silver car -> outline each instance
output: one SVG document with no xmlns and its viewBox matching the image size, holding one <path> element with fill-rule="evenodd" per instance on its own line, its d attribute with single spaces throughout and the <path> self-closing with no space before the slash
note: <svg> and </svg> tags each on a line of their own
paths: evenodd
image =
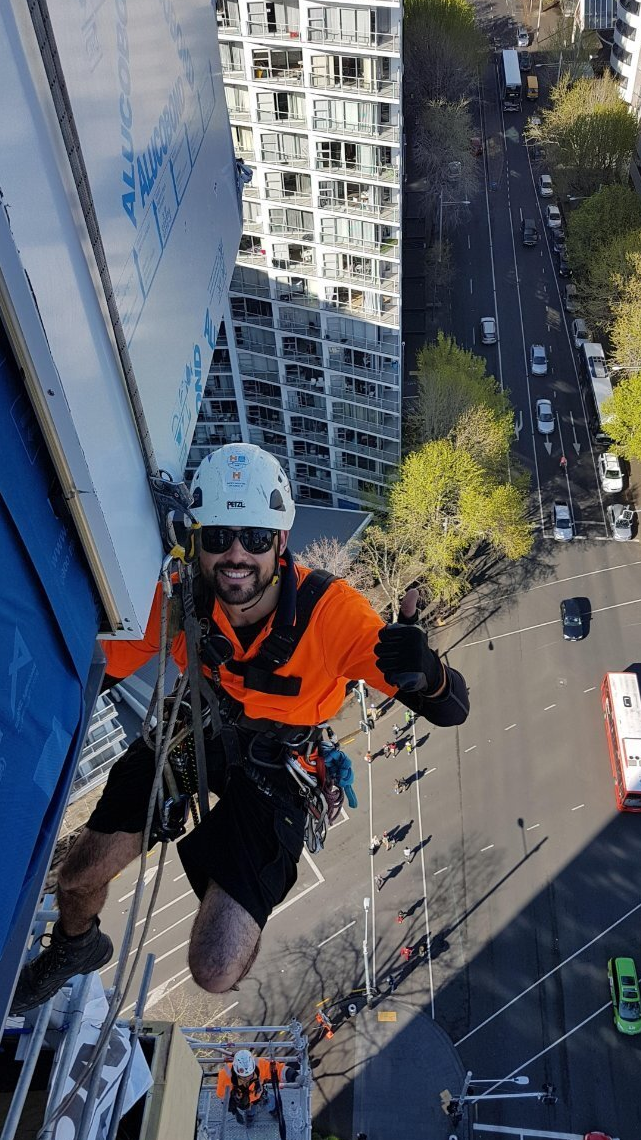
<svg viewBox="0 0 641 1140">
<path fill-rule="evenodd" d="M 530 348 L 530 370 L 533 375 L 546 375 L 548 370 L 548 364 L 545 349 L 543 345 L 533 344 Z"/>
<path fill-rule="evenodd" d="M 496 321 L 494 317 L 483 317 L 480 321 L 480 328 L 481 344 L 490 345 L 496 343 L 498 339 L 497 334 Z"/>
<path fill-rule="evenodd" d="M 630 508 L 621 503 L 615 503 L 608 506 L 606 511 L 612 534 L 613 539 L 617 541 L 630 541 L 632 538 L 632 530 L 634 519 L 634 511 Z"/>
<path fill-rule="evenodd" d="M 528 28 L 521 24 L 517 29 L 517 46 L 520 50 L 528 47 L 530 38 Z"/>
<path fill-rule="evenodd" d="M 555 540 L 560 541 L 571 541 L 574 536 L 572 521 L 570 511 L 568 505 L 565 501 L 557 500 L 553 504 L 552 513 L 553 535 Z"/>
<path fill-rule="evenodd" d="M 585 342 L 592 343 L 592 335 L 585 321 L 581 317 L 572 321 L 571 328 L 573 340 L 576 348 L 580 348 L 581 344 Z"/>
</svg>

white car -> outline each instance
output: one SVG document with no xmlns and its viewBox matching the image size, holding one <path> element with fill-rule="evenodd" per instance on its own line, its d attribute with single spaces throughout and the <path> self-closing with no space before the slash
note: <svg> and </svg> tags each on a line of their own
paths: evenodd
<svg viewBox="0 0 641 1140">
<path fill-rule="evenodd" d="M 554 539 L 558 541 L 570 541 L 574 538 L 572 521 L 570 511 L 566 501 L 557 500 L 553 503 L 552 514 L 553 531 Z"/>
<path fill-rule="evenodd" d="M 554 431 L 555 419 L 550 399 L 539 399 L 536 403 L 536 412 L 537 428 L 540 433 L 547 436 Z"/>
<path fill-rule="evenodd" d="M 554 205 L 548 205 L 546 208 L 546 218 L 547 226 L 551 229 L 555 229 L 562 226 L 562 217 L 559 208 Z"/>
<path fill-rule="evenodd" d="M 528 47 L 530 38 L 528 28 L 521 24 L 517 29 L 517 46 L 520 50 Z"/>
<path fill-rule="evenodd" d="M 611 529 L 613 538 L 618 541 L 630 541 L 632 538 L 632 530 L 634 519 L 634 511 L 630 508 L 621 503 L 616 503 L 608 506 L 606 512 Z"/>
<path fill-rule="evenodd" d="M 540 197 L 549 197 L 553 196 L 553 188 L 551 176 L 548 174 L 540 174 L 538 181 L 538 186 Z"/>
<path fill-rule="evenodd" d="M 581 344 L 585 342 L 591 343 L 593 338 L 591 333 L 585 321 L 581 318 L 576 318 L 571 325 L 571 334 L 576 348 L 580 348 Z"/>
<path fill-rule="evenodd" d="M 530 370 L 533 375 L 546 375 L 548 370 L 548 365 L 547 358 L 544 346 L 536 344 L 530 346 Z"/>
<path fill-rule="evenodd" d="M 490 345 L 496 343 L 498 339 L 495 317 L 483 317 L 480 321 L 480 328 L 481 344 Z"/>
<path fill-rule="evenodd" d="M 623 473 L 619 459 L 613 452 L 609 452 L 598 456 L 598 467 L 602 488 L 607 493 L 620 493 L 623 489 Z"/>
</svg>

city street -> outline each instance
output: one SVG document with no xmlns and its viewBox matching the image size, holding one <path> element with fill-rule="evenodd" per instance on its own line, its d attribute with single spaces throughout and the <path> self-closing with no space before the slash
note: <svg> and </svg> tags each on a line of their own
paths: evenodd
<svg viewBox="0 0 641 1140">
<path fill-rule="evenodd" d="M 641 1136 L 641 1108 L 634 1094 L 641 1042 L 618 1034 L 613 1025 L 606 970 L 610 955 L 639 953 L 640 896 L 635 869 L 641 858 L 641 821 L 616 811 L 598 688 L 606 671 L 641 667 L 638 643 L 641 624 L 640 545 L 609 540 L 572 347 L 543 215 L 522 131 L 531 106 L 506 117 L 499 108 L 493 60 L 479 88 L 478 123 L 485 145 L 482 189 L 462 226 L 452 236 L 458 272 L 450 306 L 437 311 L 437 323 L 467 347 L 487 354 L 488 367 L 511 393 L 518 431 L 513 453 L 531 474 L 536 543 L 530 556 L 514 566 L 481 564 L 473 593 L 444 627 L 430 632 L 431 640 L 466 677 L 473 711 L 461 730 L 434 729 L 422 720 L 406 731 L 403 707 L 384 708 L 371 737 L 372 766 L 362 762 L 368 739 L 358 731 L 359 709 L 350 704 L 337 727 L 355 764 L 358 808 L 345 810 L 320 856 L 302 858 L 298 885 L 267 923 L 260 959 L 237 993 L 199 999 L 186 967 L 186 948 L 197 904 L 172 848 L 147 944 L 158 958 L 148 1009 L 170 1001 L 197 1008 L 213 1022 L 283 1023 L 296 1014 L 315 1040 L 318 1007 L 337 1017 L 351 996 L 362 1005 L 365 980 L 363 941 L 373 984 L 388 995 L 390 974 L 398 988 L 392 997 L 431 1015 L 450 1034 L 464 1065 L 481 1081 L 526 1075 L 534 1092 L 551 1080 L 559 1098 L 554 1108 L 529 1100 L 481 1100 L 473 1111 L 477 1122 L 576 1134 L 599 1128 L 623 1140 Z M 345 1061 L 344 1024 L 317 1050 L 315 1109 L 333 1120 L 333 1108 L 348 1098 L 353 1069 Z M 566 597 L 581 597 L 590 613 L 588 636 L 577 644 L 563 642 L 558 605 Z M 136 874 L 131 867 L 113 886 L 103 922 L 111 933 L 122 930 Z M 578 540 L 568 545 L 553 542 L 549 513 L 555 496 L 569 500 Z M 543 394 L 553 401 L 556 423 L 549 448 L 536 428 L 533 405 Z M 531 377 L 527 359 L 531 343 L 544 344 L 551 365 L 546 377 Z M 499 344 L 480 350 L 478 320 L 490 314 L 498 320 Z M 536 217 L 541 239 L 535 249 L 521 246 L 520 217 Z M 381 753 L 395 722 L 401 727 L 399 756 L 386 760 Z M 369 839 L 386 831 L 396 839 L 395 847 L 369 854 Z M 397 796 L 393 781 L 403 774 L 410 788 Z M 158 858 L 154 851 L 147 862 L 150 884 Z M 513 38 L 509 7 L 500 16 Z M 399 954 L 403 946 L 414 949 L 408 964 Z M 424 959 L 415 950 L 421 942 L 429 949 Z M 567 472 L 558 467 L 562 453 L 568 458 Z M 101 971 L 108 986 L 114 966 Z M 549 84 L 541 74 L 542 99 Z"/>
</svg>

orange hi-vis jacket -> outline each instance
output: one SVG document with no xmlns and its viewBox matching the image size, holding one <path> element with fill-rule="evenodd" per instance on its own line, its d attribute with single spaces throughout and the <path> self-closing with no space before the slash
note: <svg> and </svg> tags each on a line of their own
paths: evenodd
<svg viewBox="0 0 641 1140">
<path fill-rule="evenodd" d="M 257 1103 L 261 1098 L 264 1087 L 271 1082 L 271 1074 L 270 1061 L 266 1058 L 257 1058 L 255 1071 L 251 1083 L 247 1086 L 240 1086 L 246 1088 L 250 1104 Z M 217 1095 L 220 1099 L 224 1099 L 228 1087 L 233 1090 L 236 1086 L 236 1082 L 232 1078 L 232 1064 L 227 1064 L 219 1071 L 217 1085 Z M 285 1065 L 281 1062 L 276 1062 L 277 1077 L 280 1082 Z"/>
<path fill-rule="evenodd" d="M 339 578 L 330 584 L 315 606 L 306 630 L 288 662 L 275 671 L 276 675 L 299 677 L 303 680 L 297 696 L 269 694 L 247 688 L 243 677 L 221 665 L 220 678 L 224 690 L 243 706 L 246 716 L 252 719 L 267 719 L 277 723 L 315 726 L 334 717 L 344 702 L 347 682 L 362 679 L 369 686 L 391 697 L 398 692 L 386 682 L 377 666 L 374 651 L 383 622 L 364 597 Z M 116 679 L 128 677 L 158 652 L 162 587 L 158 583 L 144 639 L 140 641 L 114 641 L 101 643 L 107 659 L 106 673 Z M 213 621 L 234 647 L 234 662 L 244 662 L 253 658 L 272 627 L 273 613 L 248 650 L 243 649 L 223 609 L 216 599 L 212 612 Z M 172 640 L 171 653 L 181 673 L 187 668 L 185 635 L 182 631 Z M 293 571 L 298 586 L 310 572 L 308 568 L 294 563 Z"/>
</svg>

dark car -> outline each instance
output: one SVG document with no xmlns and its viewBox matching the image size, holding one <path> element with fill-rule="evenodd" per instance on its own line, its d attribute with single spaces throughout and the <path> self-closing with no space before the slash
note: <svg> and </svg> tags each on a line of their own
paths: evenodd
<svg viewBox="0 0 641 1140">
<path fill-rule="evenodd" d="M 558 258 L 558 271 L 560 276 L 564 278 L 568 278 L 572 276 L 572 270 L 566 255 L 564 252 L 559 251 Z"/>
<path fill-rule="evenodd" d="M 566 236 L 562 227 L 552 232 L 552 242 L 554 251 L 558 253 L 561 250 L 565 251 L 566 247 Z"/>
<path fill-rule="evenodd" d="M 560 606 L 560 610 L 563 632 L 563 636 L 565 640 L 576 641 L 581 640 L 585 637 L 581 606 L 576 598 L 569 598 L 561 601 Z"/>
<path fill-rule="evenodd" d="M 538 231 L 534 219 L 528 218 L 523 218 L 521 221 L 521 226 L 522 244 L 525 246 L 534 246 L 537 244 L 539 237 Z"/>
<path fill-rule="evenodd" d="M 531 53 L 528 51 L 519 51 L 518 53 L 519 67 L 522 72 L 530 71 L 532 67 L 532 62 Z"/>
</svg>

